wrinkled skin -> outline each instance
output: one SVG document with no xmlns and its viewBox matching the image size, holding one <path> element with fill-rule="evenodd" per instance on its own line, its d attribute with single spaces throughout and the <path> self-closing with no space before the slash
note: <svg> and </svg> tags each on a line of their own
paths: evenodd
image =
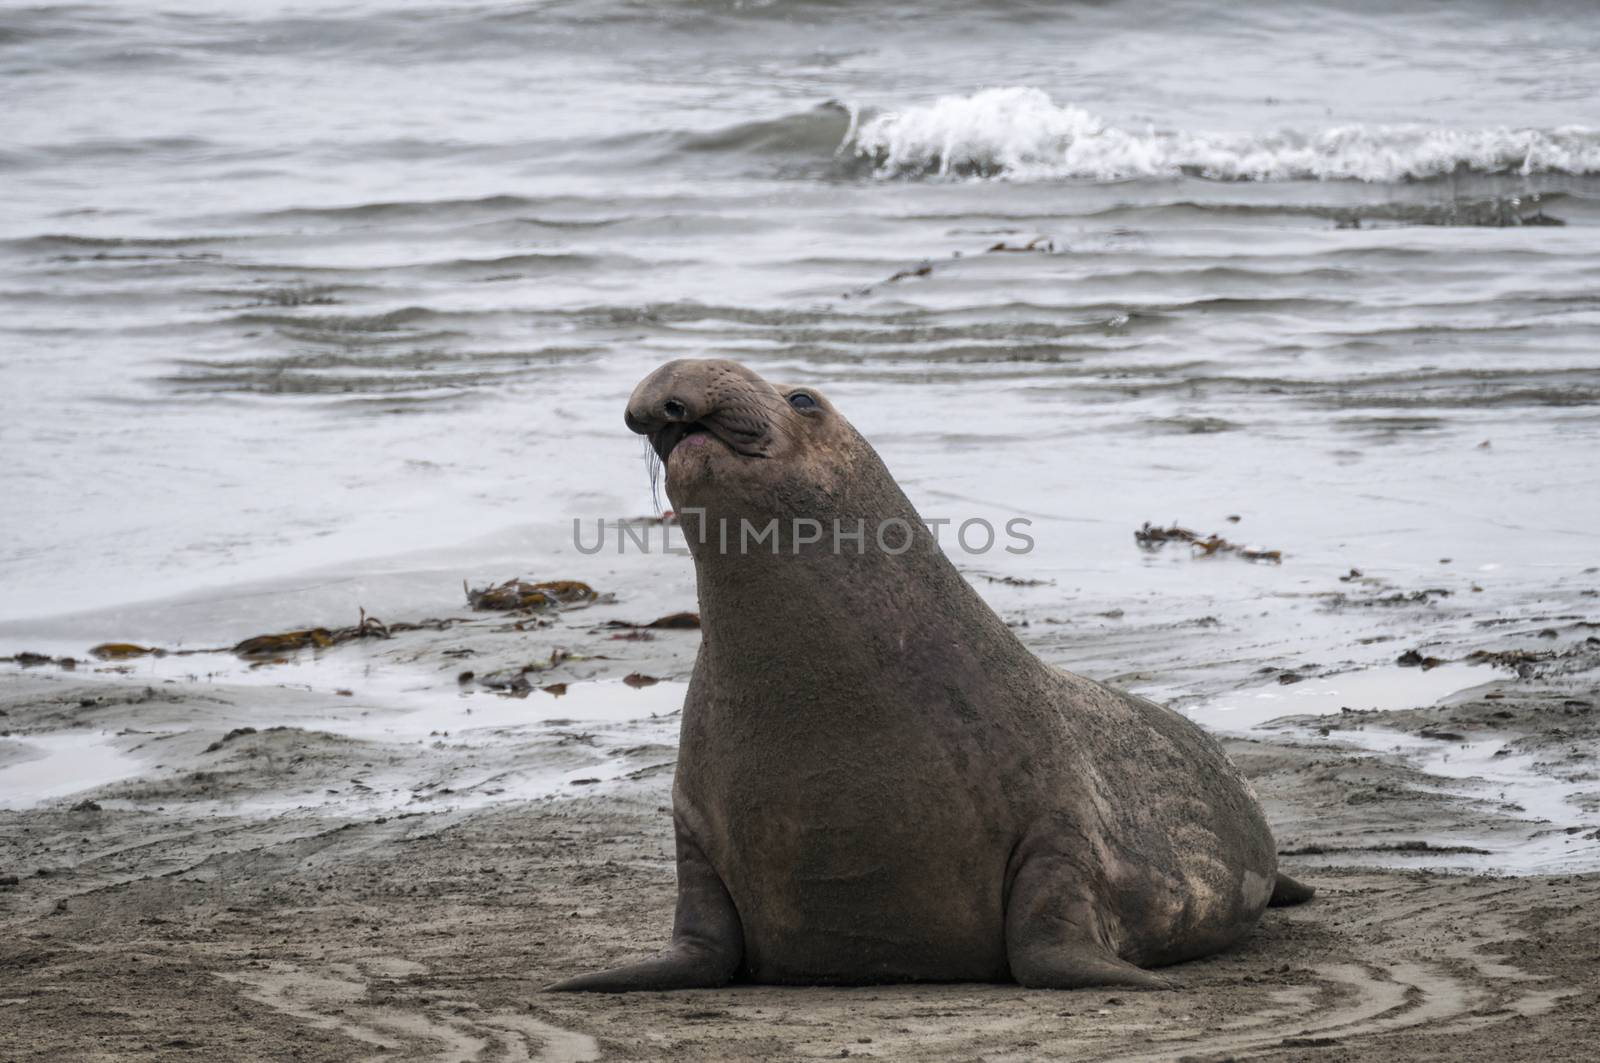
<svg viewBox="0 0 1600 1063">
<path fill-rule="evenodd" d="M 1045 665 L 1023 646 L 942 554 L 875 451 L 814 389 L 776 387 L 736 362 L 677 360 L 652 373 L 632 394 L 625 421 L 666 459 L 666 487 L 695 559 L 704 637 L 685 701 L 674 795 L 679 897 L 668 950 L 641 963 L 569 979 L 553 989 L 615 991 L 719 986 L 733 980 L 802 984 L 1013 979 L 1033 987 L 1164 986 L 1167 981 L 1146 970 L 1224 950 L 1250 931 L 1269 902 L 1303 901 L 1311 891 L 1276 872 L 1275 844 L 1252 792 L 1211 737 L 1174 711 Z M 758 530 L 779 517 L 778 537 L 739 549 L 741 517 Z M 865 544 L 832 538 L 833 520 L 866 520 Z M 909 550 L 897 525 L 880 548 L 872 529 L 896 516 L 913 532 Z M 821 542 L 790 526 L 796 516 L 823 521 Z"/>
</svg>

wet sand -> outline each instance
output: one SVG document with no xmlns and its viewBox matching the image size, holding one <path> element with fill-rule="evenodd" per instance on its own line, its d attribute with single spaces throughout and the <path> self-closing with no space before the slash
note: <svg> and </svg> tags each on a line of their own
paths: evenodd
<svg viewBox="0 0 1600 1063">
<path fill-rule="evenodd" d="M 1414 598 L 1381 607 L 1350 604 L 1399 592 L 1345 588 L 1320 613 L 1360 613 L 1388 662 L 1356 672 L 1349 661 L 1294 665 L 1256 628 L 1117 619 L 1081 632 L 1014 604 L 1005 613 L 1045 657 L 1145 690 L 1184 683 L 1195 693 L 1174 703 L 1219 729 L 1266 804 L 1288 870 L 1320 888 L 1312 904 L 1270 912 L 1243 949 L 1171 970 L 1178 992 L 1031 992 L 999 984 L 796 990 L 760 987 L 617 998 L 541 995 L 548 981 L 646 953 L 665 941 L 674 883 L 668 813 L 678 704 L 698 634 L 668 629 L 639 639 L 605 621 L 650 619 L 651 605 L 605 603 L 532 622 L 461 612 L 460 623 L 307 653 L 253 669 L 227 655 L 2 668 L 0 686 L 0 1059 L 769 1059 L 1417 1059 L 1588 1059 L 1600 987 L 1600 650 L 1581 590 L 1503 620 Z M 505 697 L 484 685 L 535 663 L 525 697 Z M 1442 701 L 1369 707 L 1431 686 L 1468 688 Z M 1248 728 L 1267 709 L 1325 709 L 1342 699 L 1354 703 Z M 1159 661 L 1217 664 L 1209 679 Z M 1400 666 L 1408 651 L 1447 664 Z"/>
</svg>

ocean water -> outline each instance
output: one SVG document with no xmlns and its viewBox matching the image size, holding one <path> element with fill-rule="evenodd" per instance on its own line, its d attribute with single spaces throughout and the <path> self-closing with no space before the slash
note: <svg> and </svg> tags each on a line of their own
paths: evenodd
<svg viewBox="0 0 1600 1063">
<path fill-rule="evenodd" d="M 1600 14 L 1586 3 L 882 3 L 794 2 L 308 3 L 124 0 L 0 9 L 0 620 L 18 649 L 51 618 L 178 596 L 194 601 L 366 565 L 436 571 L 439 600 L 459 594 L 459 575 L 569 576 L 585 564 L 566 544 L 572 519 L 637 515 L 654 507 L 640 443 L 622 428 L 622 404 L 637 379 L 669 357 L 719 356 L 825 390 L 878 447 L 928 517 L 1034 520 L 1034 553 L 960 558 L 971 569 L 1049 580 L 1051 609 L 1080 600 L 1249 616 L 1260 598 L 1318 591 L 1353 566 L 1402 586 L 1478 585 L 1487 611 L 1583 581 L 1600 552 Z M 1286 553 L 1278 567 L 1142 554 L 1131 535 L 1144 520 L 1180 523 Z M 205 641 L 216 609 L 170 616 L 162 636 Z M 308 597 L 295 621 L 347 621 L 345 602 Z M 132 637 L 104 619 L 78 627 L 85 637 Z"/>
</svg>

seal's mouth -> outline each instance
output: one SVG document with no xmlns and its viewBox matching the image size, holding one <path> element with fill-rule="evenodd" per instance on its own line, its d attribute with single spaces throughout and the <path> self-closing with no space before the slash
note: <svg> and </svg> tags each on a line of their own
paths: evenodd
<svg viewBox="0 0 1600 1063">
<path fill-rule="evenodd" d="M 697 436 L 706 436 L 717 439 L 733 452 L 745 457 L 766 458 L 768 454 L 764 444 L 766 440 L 765 434 L 754 429 L 728 423 L 713 416 L 702 421 L 669 423 L 649 435 L 650 442 L 659 459 L 665 464 L 671 452 L 685 441 Z"/>
<path fill-rule="evenodd" d="M 678 444 L 691 435 L 708 433 L 709 429 L 702 422 L 690 422 L 688 423 L 671 423 L 650 434 L 649 438 L 652 446 L 661 461 L 665 464 L 671 452 Z"/>
</svg>

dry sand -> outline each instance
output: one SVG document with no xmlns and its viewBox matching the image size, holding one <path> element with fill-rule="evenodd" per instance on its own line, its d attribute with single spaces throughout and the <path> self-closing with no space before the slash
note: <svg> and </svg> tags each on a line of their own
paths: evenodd
<svg viewBox="0 0 1600 1063">
<path fill-rule="evenodd" d="M 328 651 L 321 665 L 202 675 L 201 659 L 131 662 L 128 672 L 50 666 L 0 671 L 0 772 L 37 763 L 41 742 L 68 742 L 57 755 L 121 777 L 0 813 L 0 1059 L 588 1060 L 877 1058 L 918 1060 L 1169 1059 L 1593 1059 L 1600 1006 L 1599 647 L 1582 612 L 1529 615 L 1515 629 L 1442 621 L 1432 611 L 1393 620 L 1428 641 L 1394 639 L 1393 648 L 1458 659 L 1485 645 L 1514 655 L 1479 665 L 1473 689 L 1441 706 L 1297 719 L 1228 743 L 1267 805 L 1288 870 L 1320 888 L 1312 904 L 1270 912 L 1243 949 L 1171 969 L 1177 992 L 1032 992 L 1003 984 L 819 989 L 754 987 L 621 997 L 541 995 L 548 981 L 647 953 L 665 941 L 674 885 L 668 814 L 674 723 L 671 685 L 624 687 L 623 674 L 685 679 L 697 639 L 692 630 L 621 641 L 591 617 L 565 614 L 552 629 L 517 630 L 498 618 Z M 565 718 L 552 694 L 503 699 L 477 685 L 480 677 L 547 654 L 556 643 L 577 652 L 534 678 L 641 700 L 597 723 Z M 1194 657 L 1218 639 L 1201 625 L 1187 644 L 1167 629 L 1122 634 L 1125 665 L 1155 646 Z M 1062 635 L 1032 627 L 1026 637 L 1045 651 Z M 1240 655 L 1234 675 L 1274 669 Z M 389 719 L 425 721 L 402 734 L 384 731 Z M 419 707 L 448 702 L 437 721 Z"/>
</svg>

